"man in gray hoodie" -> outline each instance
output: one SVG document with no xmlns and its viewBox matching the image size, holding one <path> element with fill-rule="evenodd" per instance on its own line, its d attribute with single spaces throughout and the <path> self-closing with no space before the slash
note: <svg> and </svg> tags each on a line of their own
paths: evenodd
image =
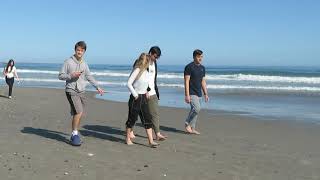
<svg viewBox="0 0 320 180">
<path fill-rule="evenodd" d="M 65 89 L 67 98 L 71 108 L 72 122 L 72 134 L 70 140 L 71 145 L 77 146 L 81 146 L 81 140 L 78 131 L 80 125 L 80 121 L 83 114 L 86 100 L 85 95 L 85 88 L 88 81 L 95 87 L 100 95 L 103 95 L 104 91 L 103 89 L 99 88 L 98 84 L 94 78 L 91 74 L 88 65 L 84 62 L 83 56 L 86 51 L 86 44 L 84 41 L 80 41 L 75 44 L 75 54 L 65 61 L 63 66 L 59 74 L 59 79 L 66 81 Z"/>
</svg>

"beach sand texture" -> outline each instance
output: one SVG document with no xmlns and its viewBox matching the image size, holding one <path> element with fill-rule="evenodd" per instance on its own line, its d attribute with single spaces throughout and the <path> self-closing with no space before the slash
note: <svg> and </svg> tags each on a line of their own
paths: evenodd
<svg viewBox="0 0 320 180">
<path fill-rule="evenodd" d="M 137 135 L 134 146 L 127 146 L 124 142 L 124 132 L 128 109 L 126 103 L 111 102 L 94 98 L 94 93 L 88 93 L 87 114 L 81 123 L 81 135 L 83 142 L 82 147 L 73 147 L 68 144 L 71 122 L 67 100 L 63 89 L 14 88 L 14 97 L 10 100 L 5 97 L 5 91 L 1 92 L 0 103 L 0 168 L 1 180 L 9 179 L 30 180 L 53 180 L 57 179 L 66 180 L 72 179 L 83 180 L 93 179 L 132 180 L 136 179 L 143 180 L 151 179 L 190 180 L 289 180 L 320 179 L 320 144 L 318 140 L 320 136 L 320 130 L 319 125 L 294 122 L 256 119 L 227 112 L 202 110 L 198 120 L 198 127 L 201 135 L 188 135 L 184 133 L 184 120 L 188 112 L 187 109 L 160 107 L 160 122 L 162 132 L 169 136 L 168 140 L 161 142 L 160 148 L 154 149 L 147 147 L 146 133 L 139 122 L 135 128 Z"/>
</svg>

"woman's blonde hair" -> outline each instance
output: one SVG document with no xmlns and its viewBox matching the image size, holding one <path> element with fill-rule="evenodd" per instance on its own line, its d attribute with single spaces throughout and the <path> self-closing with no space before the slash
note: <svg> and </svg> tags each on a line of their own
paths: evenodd
<svg viewBox="0 0 320 180">
<path fill-rule="evenodd" d="M 139 74 L 138 74 L 136 79 L 139 79 L 142 74 L 149 66 L 150 57 L 149 56 L 147 53 L 142 53 L 136 61 L 134 65 L 134 69 L 139 68 L 140 70 Z"/>
</svg>

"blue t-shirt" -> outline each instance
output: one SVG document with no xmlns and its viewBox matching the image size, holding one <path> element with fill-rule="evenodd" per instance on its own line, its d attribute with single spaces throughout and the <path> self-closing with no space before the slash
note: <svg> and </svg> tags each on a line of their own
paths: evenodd
<svg viewBox="0 0 320 180">
<path fill-rule="evenodd" d="M 202 97 L 202 90 L 201 85 L 203 77 L 205 77 L 205 68 L 204 66 L 200 64 L 198 65 L 193 62 L 192 62 L 185 66 L 184 74 L 185 76 L 188 75 L 190 76 L 189 87 L 189 91 L 190 95 L 197 95 L 198 97 Z"/>
</svg>

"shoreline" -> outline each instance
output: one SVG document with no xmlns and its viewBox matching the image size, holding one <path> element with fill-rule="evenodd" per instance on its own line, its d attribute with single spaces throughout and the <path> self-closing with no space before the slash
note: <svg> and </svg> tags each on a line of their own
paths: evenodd
<svg viewBox="0 0 320 180">
<path fill-rule="evenodd" d="M 202 106 L 200 113 L 206 112 L 205 113 L 214 115 L 215 114 L 220 115 L 224 115 L 224 114 L 228 115 L 237 116 L 242 116 L 246 118 L 262 121 L 282 121 L 292 123 L 304 124 L 309 125 L 320 125 L 320 122 L 315 120 L 311 121 L 310 120 L 306 121 L 294 119 L 293 120 L 291 116 L 285 117 L 281 117 L 269 115 L 262 115 L 256 114 L 252 112 L 246 111 L 235 111 L 227 110 L 215 109 L 205 108 L 208 106 Z M 107 99 L 101 98 L 97 96 L 99 96 L 96 92 L 95 90 L 86 90 L 86 94 L 90 94 L 90 98 L 93 98 L 97 100 L 100 100 L 108 102 L 121 103 L 127 103 L 127 101 L 125 102 Z M 47 89 L 64 90 L 64 88 L 54 87 L 16 87 L 14 88 L 27 89 L 42 89 L 46 90 Z M 178 107 L 167 105 L 160 105 L 159 103 L 159 107 L 166 108 L 172 108 L 184 110 L 189 111 L 189 106 L 185 107 Z M 1 94 L 3 90 L 0 90 L 0 94 Z M 129 98 L 129 93 L 128 96 Z"/>
</svg>

